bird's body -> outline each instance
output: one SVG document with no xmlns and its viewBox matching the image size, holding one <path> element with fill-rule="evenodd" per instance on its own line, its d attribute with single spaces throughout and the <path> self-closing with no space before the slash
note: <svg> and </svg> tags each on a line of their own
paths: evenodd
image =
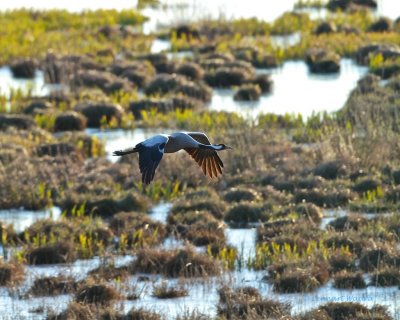
<svg viewBox="0 0 400 320">
<path fill-rule="evenodd" d="M 128 149 L 121 151 L 115 151 L 114 155 L 119 156 L 139 152 L 139 167 L 142 174 L 142 182 L 148 184 L 153 180 L 156 169 L 162 158 L 164 153 L 174 153 L 183 150 L 189 153 L 202 169 L 204 174 L 212 177 L 222 173 L 223 164 L 216 151 L 231 149 L 223 144 L 212 145 L 209 141 L 208 137 L 202 132 L 177 132 L 169 135 L 161 134 L 152 137 L 138 144 L 133 148 Z"/>
</svg>

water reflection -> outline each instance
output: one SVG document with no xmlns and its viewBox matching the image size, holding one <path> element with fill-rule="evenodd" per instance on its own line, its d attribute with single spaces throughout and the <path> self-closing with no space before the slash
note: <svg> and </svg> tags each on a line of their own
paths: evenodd
<svg viewBox="0 0 400 320">
<path fill-rule="evenodd" d="M 267 113 L 282 114 L 289 113 L 302 114 L 305 119 L 315 112 L 325 111 L 330 112 L 336 111 L 343 106 L 351 90 L 355 87 L 358 80 L 367 73 L 367 68 L 356 65 L 351 59 L 342 59 L 340 63 L 341 67 L 340 73 L 336 75 L 318 75 L 310 74 L 305 63 L 301 61 L 289 61 L 284 63 L 282 67 L 272 70 L 267 70 L 261 71 L 270 74 L 273 81 L 273 93 L 261 97 L 260 101 L 256 102 L 237 102 L 233 100 L 233 90 L 216 90 L 209 107 L 212 110 L 224 110 L 230 112 L 236 112 L 245 116 L 254 118 L 261 113 Z"/>
<path fill-rule="evenodd" d="M 51 207 L 53 208 L 37 211 L 16 209 L 4 210 L 0 210 L 0 222 L 7 224 L 12 224 L 16 232 L 21 232 L 31 225 L 36 221 L 40 219 L 51 218 L 55 220 L 59 219 L 61 215 L 61 211 L 59 207 Z"/>
<path fill-rule="evenodd" d="M 34 79 L 18 79 L 13 77 L 11 70 L 9 66 L 4 66 L 0 68 L 0 94 L 4 95 L 9 96 L 11 89 L 27 91 L 27 90 L 31 91 L 33 95 L 37 95 L 41 96 L 49 94 L 50 87 L 44 83 L 44 75 L 42 71 L 36 71 Z"/>
<path fill-rule="evenodd" d="M 154 220 L 162 223 L 166 223 L 167 221 L 168 214 L 172 206 L 172 204 L 170 203 L 159 203 L 152 208 L 149 214 L 150 217 Z"/>
<path fill-rule="evenodd" d="M 168 133 L 172 130 L 154 129 L 148 129 L 138 128 L 130 130 L 118 129 L 86 129 L 86 133 L 90 135 L 95 136 L 104 142 L 107 157 L 110 161 L 115 162 L 119 159 L 111 155 L 116 150 L 120 150 L 128 148 L 133 147 L 138 143 L 150 137 L 155 134 L 162 133 Z"/>
<path fill-rule="evenodd" d="M 270 36 L 271 42 L 274 46 L 283 47 L 288 47 L 296 45 L 301 42 L 301 33 L 299 32 L 295 32 L 295 33 L 288 35 L 283 35 L 273 36 L 275 35 Z"/>
</svg>

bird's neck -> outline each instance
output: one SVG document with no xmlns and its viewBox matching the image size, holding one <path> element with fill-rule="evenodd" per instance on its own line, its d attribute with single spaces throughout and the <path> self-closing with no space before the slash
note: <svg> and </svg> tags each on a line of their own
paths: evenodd
<svg viewBox="0 0 400 320">
<path fill-rule="evenodd" d="M 221 150 L 221 146 L 213 145 L 209 145 L 199 144 L 199 149 L 205 149 L 217 151 Z"/>
</svg>

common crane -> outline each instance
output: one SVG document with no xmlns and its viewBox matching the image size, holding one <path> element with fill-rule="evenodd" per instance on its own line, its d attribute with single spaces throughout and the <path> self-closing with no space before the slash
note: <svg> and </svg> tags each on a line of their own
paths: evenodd
<svg viewBox="0 0 400 320">
<path fill-rule="evenodd" d="M 138 143 L 135 147 L 113 152 L 113 156 L 121 156 L 132 153 L 139 153 L 139 166 L 142 177 L 142 183 L 149 184 L 153 179 L 157 168 L 165 152 L 166 153 L 174 153 L 183 149 L 193 158 L 202 169 L 203 173 L 211 178 L 216 177 L 222 173 L 223 163 L 216 151 L 220 151 L 232 148 L 223 144 L 211 144 L 206 134 L 199 132 L 177 132 L 168 135 L 164 134 L 156 135 L 142 142 Z"/>
</svg>

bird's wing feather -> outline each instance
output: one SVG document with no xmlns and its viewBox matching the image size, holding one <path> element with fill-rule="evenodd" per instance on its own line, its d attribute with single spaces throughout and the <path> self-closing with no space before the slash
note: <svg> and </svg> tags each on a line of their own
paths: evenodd
<svg viewBox="0 0 400 320">
<path fill-rule="evenodd" d="M 189 153 L 189 154 L 197 163 L 202 169 L 203 173 L 207 176 L 208 175 L 211 179 L 213 176 L 218 177 L 218 174 L 222 174 L 223 163 L 216 151 L 207 149 L 187 148 L 184 150 Z"/>
<path fill-rule="evenodd" d="M 187 132 L 188 135 L 192 137 L 196 141 L 205 145 L 209 145 L 211 144 L 208 138 L 205 133 L 199 132 Z"/>
<path fill-rule="evenodd" d="M 142 174 L 142 183 L 149 184 L 153 180 L 156 170 L 163 156 L 165 144 L 168 142 L 168 137 L 163 135 L 158 135 L 153 137 L 138 144 L 136 147 L 139 153 L 139 167 Z"/>
</svg>

